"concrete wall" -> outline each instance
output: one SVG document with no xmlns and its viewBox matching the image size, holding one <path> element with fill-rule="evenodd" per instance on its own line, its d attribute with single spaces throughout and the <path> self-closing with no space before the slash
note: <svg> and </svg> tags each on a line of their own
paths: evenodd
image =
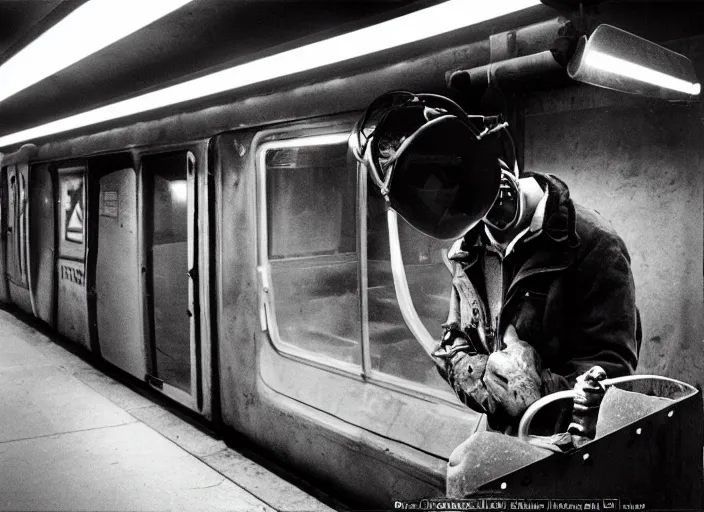
<svg viewBox="0 0 704 512">
<path fill-rule="evenodd" d="M 639 308 L 642 316 L 643 338 L 638 373 L 652 373 L 670 376 L 692 383 L 704 384 L 704 284 L 703 275 L 704 161 L 704 109 L 698 105 L 683 106 L 655 100 L 645 100 L 587 86 L 577 86 L 535 94 L 526 98 L 526 170 L 554 173 L 569 185 L 575 201 L 598 211 L 613 224 L 626 243 L 631 255 Z"/>
</svg>

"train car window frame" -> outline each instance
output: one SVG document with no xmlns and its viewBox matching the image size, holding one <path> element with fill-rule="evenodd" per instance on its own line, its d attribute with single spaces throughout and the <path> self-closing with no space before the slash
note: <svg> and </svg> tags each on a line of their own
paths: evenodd
<svg viewBox="0 0 704 512">
<path fill-rule="evenodd" d="M 275 132 L 279 138 L 255 144 L 255 162 L 257 178 L 258 267 L 260 296 L 259 306 L 261 330 L 269 332 L 269 339 L 274 349 L 281 355 L 318 368 L 422 399 L 430 399 L 463 410 L 467 409 L 457 398 L 448 385 L 446 391 L 372 368 L 371 347 L 369 336 L 367 225 L 367 170 L 361 165 L 356 165 L 356 243 L 357 247 L 359 308 L 361 321 L 360 332 L 360 364 L 353 364 L 297 347 L 282 340 L 278 327 L 275 304 L 275 293 L 269 256 L 269 232 L 266 155 L 268 151 L 285 148 L 308 147 L 319 145 L 347 144 L 349 131 L 313 131 L 314 127 L 309 130 L 286 130 Z M 448 297 L 450 279 L 448 273 Z M 292 138 L 283 138 L 290 134 Z"/>
<path fill-rule="evenodd" d="M 87 218 L 85 210 L 87 197 L 86 182 L 86 167 L 83 165 L 64 166 L 57 166 L 58 182 L 59 205 L 58 214 L 58 226 L 59 234 L 58 241 L 59 257 L 65 259 L 84 262 L 85 260 L 87 236 L 87 227 L 86 222 Z M 81 182 L 80 188 L 82 189 L 80 201 L 80 205 L 82 212 L 80 241 L 69 237 L 68 224 L 71 220 L 72 215 L 67 215 L 66 205 L 64 203 L 64 194 L 68 192 L 66 191 L 70 180 Z"/>
<path fill-rule="evenodd" d="M 269 234 L 266 155 L 270 150 L 341 144 L 347 144 L 348 132 L 339 132 L 332 134 L 303 136 L 287 139 L 264 142 L 257 147 L 256 153 L 258 214 L 259 272 L 261 293 L 260 308 L 260 319 L 262 330 L 269 331 L 270 339 L 276 351 L 291 358 L 331 371 L 359 377 L 362 370 L 361 364 L 347 362 L 324 354 L 320 354 L 300 348 L 283 340 L 279 332 L 276 314 L 273 283 L 269 254 Z M 340 262 L 350 260 L 344 255 L 340 255 Z M 358 288 L 358 294 L 362 295 L 362 290 Z M 364 342 L 360 339 L 360 346 Z M 359 261 L 359 253 L 356 260 Z"/>
</svg>

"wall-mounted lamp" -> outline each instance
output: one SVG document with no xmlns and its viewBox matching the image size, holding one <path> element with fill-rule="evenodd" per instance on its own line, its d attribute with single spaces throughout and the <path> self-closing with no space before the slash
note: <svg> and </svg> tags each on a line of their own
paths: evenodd
<svg viewBox="0 0 704 512">
<path fill-rule="evenodd" d="M 568 74 L 573 80 L 623 92 L 672 100 L 693 100 L 700 92 L 701 88 L 692 63 L 688 58 L 652 42 L 609 25 L 599 25 L 590 37 L 582 36 L 575 53 L 567 67 Z"/>
</svg>

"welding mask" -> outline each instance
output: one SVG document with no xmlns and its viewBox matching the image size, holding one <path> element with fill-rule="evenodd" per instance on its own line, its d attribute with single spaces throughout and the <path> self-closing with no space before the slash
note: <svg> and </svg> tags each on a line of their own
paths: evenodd
<svg viewBox="0 0 704 512">
<path fill-rule="evenodd" d="M 422 233 L 441 240 L 457 239 L 473 228 L 487 213 L 493 205 L 501 184 L 500 146 L 497 132 L 507 127 L 497 117 L 471 116 L 449 98 L 431 94 L 414 94 L 402 91 L 394 91 L 377 98 L 357 123 L 350 137 L 350 147 L 357 160 L 366 166 L 370 176 L 391 208 Z"/>
</svg>

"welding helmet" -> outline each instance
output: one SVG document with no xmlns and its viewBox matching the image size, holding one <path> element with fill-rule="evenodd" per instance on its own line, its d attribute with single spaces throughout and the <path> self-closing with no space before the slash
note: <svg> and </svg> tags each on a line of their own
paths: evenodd
<svg viewBox="0 0 704 512">
<path fill-rule="evenodd" d="M 483 219 L 494 203 L 500 189 L 502 172 L 499 157 L 498 131 L 507 128 L 497 117 L 471 116 L 449 98 L 432 94 L 415 94 L 403 91 L 392 91 L 374 100 L 355 126 L 349 140 L 351 150 L 359 162 L 366 166 L 370 176 L 390 207 L 414 227 L 426 235 L 443 240 L 456 239 L 464 235 Z"/>
</svg>

